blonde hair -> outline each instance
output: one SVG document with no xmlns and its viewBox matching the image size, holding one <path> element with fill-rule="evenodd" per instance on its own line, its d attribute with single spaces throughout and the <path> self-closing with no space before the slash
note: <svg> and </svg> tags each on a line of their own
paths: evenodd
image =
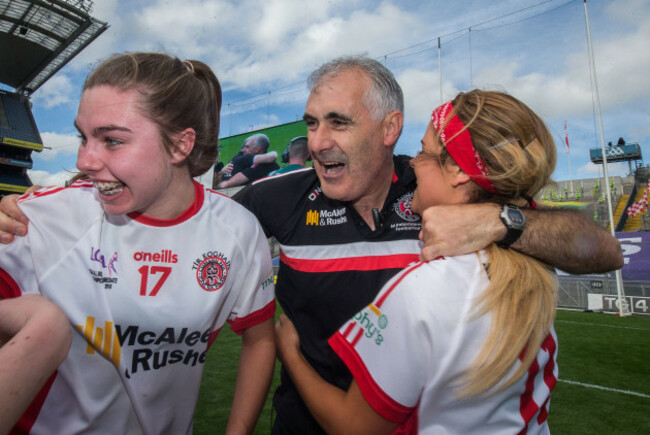
<svg viewBox="0 0 650 435">
<path fill-rule="evenodd" d="M 168 152 L 176 146 L 172 138 L 186 128 L 193 128 L 196 136 L 193 149 L 184 162 L 187 166 L 192 177 L 205 173 L 214 163 L 218 156 L 218 140 L 222 94 L 219 82 L 212 70 L 205 63 L 195 60 L 182 61 L 175 57 L 159 53 L 134 52 L 114 55 L 101 63 L 86 80 L 83 87 L 84 91 L 93 87 L 103 85 L 116 87 L 123 90 L 136 89 L 142 97 L 141 106 L 142 114 L 157 124 L 165 148 Z"/>
<path fill-rule="evenodd" d="M 461 397 L 477 395 L 497 386 L 493 392 L 501 391 L 517 381 L 529 368 L 552 325 L 555 313 L 557 290 L 556 279 L 548 265 L 518 252 L 491 244 L 486 250 L 488 263 L 486 268 L 490 281 L 488 287 L 480 296 L 472 314 L 474 318 L 490 313 L 492 324 L 485 343 L 474 361 L 462 379 Z M 475 148 L 487 166 L 488 176 L 497 193 L 490 193 L 475 184 L 470 202 L 494 202 L 525 206 L 551 178 L 556 162 L 556 151 L 553 139 L 542 119 L 523 103 L 512 96 L 499 92 L 475 90 L 459 94 L 453 101 L 453 111 L 469 131 Z M 521 359 L 521 363 L 515 372 L 502 382 L 517 359 Z M 451 157 L 445 150 L 441 156 L 441 163 Z"/>
</svg>

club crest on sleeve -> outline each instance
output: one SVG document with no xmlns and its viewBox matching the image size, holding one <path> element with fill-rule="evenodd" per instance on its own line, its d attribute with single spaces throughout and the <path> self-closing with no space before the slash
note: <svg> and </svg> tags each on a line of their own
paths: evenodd
<svg viewBox="0 0 650 435">
<path fill-rule="evenodd" d="M 394 206 L 394 210 L 397 215 L 404 220 L 408 222 L 415 222 L 420 220 L 420 217 L 412 211 L 411 207 L 413 198 L 413 191 L 402 196 L 395 202 Z"/>
<path fill-rule="evenodd" d="M 192 267 L 196 272 L 197 281 L 201 288 L 206 291 L 216 291 L 223 287 L 226 281 L 231 264 L 227 258 L 223 253 L 215 251 L 210 251 L 202 254 L 202 257 L 195 260 Z"/>
</svg>

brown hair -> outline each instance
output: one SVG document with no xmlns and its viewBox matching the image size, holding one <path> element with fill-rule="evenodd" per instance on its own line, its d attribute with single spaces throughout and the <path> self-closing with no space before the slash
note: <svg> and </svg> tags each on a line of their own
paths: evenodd
<svg viewBox="0 0 650 435">
<path fill-rule="evenodd" d="M 556 279 L 549 265 L 510 249 L 503 249 L 493 244 L 486 248 L 488 263 L 486 267 L 490 282 L 478 300 L 472 316 L 476 317 L 489 313 L 492 317 L 492 324 L 486 341 L 479 354 L 462 380 L 461 396 L 470 396 L 484 392 L 497 385 L 495 392 L 505 389 L 523 375 L 536 357 L 537 351 L 550 330 L 554 318 L 557 294 Z M 469 131 L 475 148 L 487 167 L 488 175 L 497 193 L 490 193 L 474 183 L 470 202 L 494 202 L 525 206 L 549 181 L 555 167 L 556 157 L 555 143 L 543 120 L 523 103 L 512 96 L 499 92 L 475 90 L 459 94 L 453 101 L 454 111 Z M 505 382 L 501 382 L 509 373 L 514 363 L 522 354 L 521 365 Z M 443 165 L 451 159 L 444 148 L 440 160 Z"/>
<path fill-rule="evenodd" d="M 205 173 L 214 163 L 218 156 L 218 139 L 222 94 L 218 79 L 207 65 L 197 60 L 181 60 L 175 57 L 159 53 L 134 52 L 114 55 L 101 63 L 86 80 L 83 87 L 84 91 L 93 87 L 104 85 L 116 87 L 125 90 L 135 89 L 142 95 L 141 112 L 158 125 L 163 143 L 167 152 L 175 146 L 173 136 L 187 128 L 193 128 L 196 135 L 193 149 L 184 162 L 187 166 L 192 177 Z"/>
</svg>

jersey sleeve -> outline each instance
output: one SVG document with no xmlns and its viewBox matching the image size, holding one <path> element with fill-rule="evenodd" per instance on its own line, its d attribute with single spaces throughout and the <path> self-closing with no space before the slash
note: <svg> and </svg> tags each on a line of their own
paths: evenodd
<svg viewBox="0 0 650 435">
<path fill-rule="evenodd" d="M 349 368 L 368 403 L 381 415 L 388 420 L 397 423 L 404 423 L 416 408 L 425 383 L 429 357 L 432 350 L 431 338 L 421 324 L 421 318 L 416 301 L 409 297 L 415 284 L 409 275 L 423 263 L 417 263 L 398 274 L 387 283 L 372 303 L 364 308 L 340 328 L 329 340 L 329 344 Z"/>
<path fill-rule="evenodd" d="M 274 274 L 268 243 L 260 226 L 251 215 L 251 220 L 255 221 L 250 239 L 244 240 L 242 244 L 243 254 L 243 263 L 247 269 L 242 273 L 238 291 L 238 296 L 234 307 L 228 320 L 233 331 L 239 334 L 245 329 L 260 323 L 273 316 L 275 311 Z"/>
<path fill-rule="evenodd" d="M 31 232 L 24 237 L 16 237 L 13 242 L 7 245 L 0 245 L 0 299 L 10 298 L 29 293 L 38 293 L 38 288 L 37 279 L 31 249 Z"/>
<path fill-rule="evenodd" d="M 47 274 L 76 242 L 81 234 L 103 215 L 101 207 L 93 207 L 95 201 L 91 192 L 94 190 L 91 183 L 87 181 L 78 181 L 72 187 L 66 188 L 55 187 L 45 188 L 19 198 L 18 205 L 30 220 L 28 234 L 24 237 L 16 237 L 12 243 L 7 245 L 0 245 L 0 267 L 4 272 L 0 284 L 0 297 L 6 297 L 9 292 L 8 276 L 15 282 L 12 295 L 17 296 L 15 288 L 19 287 L 22 294 L 40 292 L 38 282 L 47 279 Z"/>
</svg>

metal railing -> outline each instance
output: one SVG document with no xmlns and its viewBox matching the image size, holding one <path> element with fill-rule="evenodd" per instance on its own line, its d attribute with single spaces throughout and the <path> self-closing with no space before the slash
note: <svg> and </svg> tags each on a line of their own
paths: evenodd
<svg viewBox="0 0 650 435">
<path fill-rule="evenodd" d="M 588 309 L 588 294 L 617 295 L 616 280 L 614 276 L 604 275 L 591 275 L 582 277 L 572 276 L 559 276 L 559 283 L 558 307 L 562 308 L 581 309 Z M 650 282 L 646 281 L 635 281 L 627 280 L 623 282 L 624 286 L 624 292 L 626 297 L 650 297 Z"/>
</svg>

